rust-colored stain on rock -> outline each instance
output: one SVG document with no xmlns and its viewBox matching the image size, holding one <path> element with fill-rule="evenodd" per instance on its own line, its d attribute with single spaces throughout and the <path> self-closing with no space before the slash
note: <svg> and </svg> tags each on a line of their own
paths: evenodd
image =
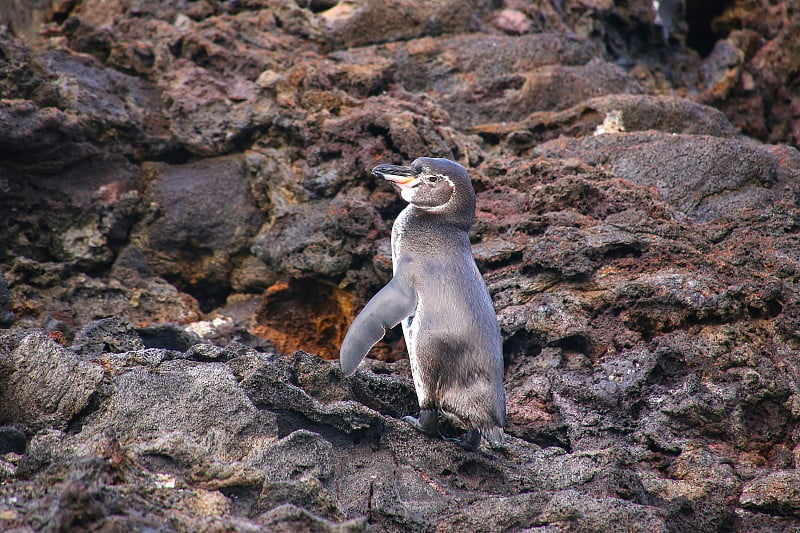
<svg viewBox="0 0 800 533">
<path fill-rule="evenodd" d="M 338 358 L 338 349 L 347 330 L 353 307 L 353 296 L 339 288 L 321 283 L 304 281 L 294 281 L 272 285 L 265 293 L 263 306 L 256 316 L 256 324 L 251 327 L 251 331 L 274 342 L 277 349 L 283 353 L 290 353 L 297 350 L 303 350 L 331 359 Z"/>
</svg>

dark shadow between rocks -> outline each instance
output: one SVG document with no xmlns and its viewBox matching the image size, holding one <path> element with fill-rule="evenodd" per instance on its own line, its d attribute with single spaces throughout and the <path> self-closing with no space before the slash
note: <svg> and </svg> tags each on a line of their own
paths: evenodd
<svg viewBox="0 0 800 533">
<path fill-rule="evenodd" d="M 200 339 L 195 335 L 186 331 L 182 327 L 172 324 L 159 324 L 146 327 L 137 328 L 136 332 L 141 339 L 146 348 L 157 348 L 185 352 L 194 345 L 199 343 Z"/>
</svg>

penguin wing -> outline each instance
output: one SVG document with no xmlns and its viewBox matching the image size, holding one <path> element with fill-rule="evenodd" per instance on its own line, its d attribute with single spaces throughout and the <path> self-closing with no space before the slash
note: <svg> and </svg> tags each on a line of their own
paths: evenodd
<svg viewBox="0 0 800 533">
<path fill-rule="evenodd" d="M 378 292 L 366 305 L 352 323 L 345 337 L 340 350 L 340 365 L 346 377 L 353 374 L 356 368 L 370 350 L 385 334 L 387 329 L 392 328 L 415 312 L 417 301 L 416 292 L 409 284 L 395 276 L 391 281 Z"/>
</svg>

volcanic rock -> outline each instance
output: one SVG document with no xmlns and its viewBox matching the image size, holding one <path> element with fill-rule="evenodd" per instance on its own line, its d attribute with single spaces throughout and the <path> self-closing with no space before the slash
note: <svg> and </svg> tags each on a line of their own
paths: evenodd
<svg viewBox="0 0 800 533">
<path fill-rule="evenodd" d="M 12 1 L 0 13 L 0 374 L 0 530 L 239 531 L 783 531 L 800 527 L 795 469 L 800 465 L 800 262 L 798 12 L 793 2 L 754 7 L 741 2 L 709 7 L 670 1 L 609 2 L 258 0 L 215 2 L 90 0 L 44 4 Z M 400 419 L 418 409 L 402 334 L 392 329 L 352 377 L 345 378 L 334 360 L 347 327 L 365 302 L 391 278 L 390 226 L 404 205 L 393 186 L 369 175 L 378 163 L 407 164 L 418 156 L 448 157 L 468 167 L 477 193 L 477 217 L 469 238 L 497 311 L 503 342 L 508 417 L 506 446 L 467 452 L 452 442 L 463 430 L 442 423 L 442 438 L 419 434 Z"/>
</svg>

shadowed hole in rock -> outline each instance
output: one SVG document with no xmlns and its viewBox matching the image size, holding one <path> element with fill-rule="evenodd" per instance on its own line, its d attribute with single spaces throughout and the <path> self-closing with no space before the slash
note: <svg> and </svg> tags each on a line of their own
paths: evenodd
<svg viewBox="0 0 800 533">
<path fill-rule="evenodd" d="M 634 244 L 630 245 L 621 245 L 613 246 L 602 254 L 605 259 L 621 259 L 627 257 L 640 257 L 642 253 L 642 248 L 641 244 Z"/>
<path fill-rule="evenodd" d="M 396 146 L 391 137 L 389 129 L 375 124 L 370 124 L 367 128 L 367 132 L 374 137 L 383 139 L 386 144 L 387 152 L 392 153 L 400 153 L 404 155 L 405 151 Z"/>
<path fill-rule="evenodd" d="M 788 433 L 787 427 L 791 427 L 787 423 L 791 418 L 790 412 L 779 402 L 767 400 L 763 400 L 758 404 L 743 410 L 743 422 L 746 429 L 747 439 L 750 445 L 754 449 L 762 448 L 766 445 L 770 447 L 785 440 Z"/>
<path fill-rule="evenodd" d="M 567 431 L 567 426 L 561 425 L 551 425 L 538 429 L 533 429 L 525 427 L 517 427 L 511 426 L 506 428 L 506 432 L 525 441 L 539 446 L 543 448 L 554 447 L 560 448 L 568 453 L 572 453 L 572 448 Z"/>
<path fill-rule="evenodd" d="M 509 488 L 503 473 L 488 465 L 474 460 L 468 460 L 458 467 L 456 474 L 460 481 L 470 490 L 479 490 L 496 493 L 506 493 Z"/>
<path fill-rule="evenodd" d="M 300 6 L 308 9 L 314 13 L 319 13 L 327 10 L 337 5 L 339 0 L 300 0 L 296 3 Z"/>
<path fill-rule="evenodd" d="M 483 131 L 478 131 L 477 134 L 486 145 L 492 147 L 499 145 L 501 141 L 501 134 L 493 132 Z"/>
<path fill-rule="evenodd" d="M 506 339 L 503 345 L 504 362 L 507 367 L 517 356 L 523 356 L 527 358 L 533 358 L 540 354 L 545 344 L 545 339 L 540 335 L 529 332 L 525 330 L 519 330 Z"/>
<path fill-rule="evenodd" d="M 233 292 L 229 285 L 210 281 L 197 281 L 189 283 L 182 279 L 171 276 L 164 276 L 166 280 L 173 284 L 180 290 L 189 294 L 197 300 L 200 310 L 204 313 L 208 313 L 215 309 L 224 305 L 228 296 Z"/>
<path fill-rule="evenodd" d="M 514 251 L 507 254 L 500 254 L 496 257 L 483 260 L 476 258 L 476 262 L 481 270 L 488 270 L 490 266 L 494 270 L 498 270 L 517 264 L 523 260 L 523 253 L 520 251 Z"/>
<path fill-rule="evenodd" d="M 650 407 L 644 400 L 638 399 L 630 403 L 627 410 L 632 420 L 639 420 L 641 417 L 650 415 Z"/>
<path fill-rule="evenodd" d="M 310 280 L 293 280 L 288 283 L 277 284 L 268 289 L 263 306 L 257 315 L 257 326 L 253 328 L 253 332 L 274 342 L 277 350 L 283 353 L 290 353 L 300 349 L 317 354 L 328 359 L 337 358 L 339 348 L 349 325 L 353 313 L 354 295 L 332 285 Z"/>
<path fill-rule="evenodd" d="M 622 321 L 625 326 L 634 331 L 640 334 L 645 342 L 649 342 L 658 335 L 668 333 L 683 326 L 699 325 L 703 323 L 709 324 L 713 322 L 702 322 L 698 319 L 694 318 L 690 321 L 688 314 L 685 310 L 663 306 L 654 305 L 649 309 L 634 309 L 622 315 Z"/>
<path fill-rule="evenodd" d="M 631 54 L 637 55 L 642 53 L 648 41 L 648 34 L 652 32 L 644 29 L 641 24 L 634 24 L 629 20 L 620 16 L 612 11 L 604 19 L 604 25 L 606 29 L 605 45 L 607 52 L 625 67 L 632 66 Z"/>
<path fill-rule="evenodd" d="M 199 342 L 197 338 L 188 333 L 179 326 L 168 324 L 161 324 L 147 327 L 137 328 L 136 331 L 146 348 L 154 348 L 179 351 L 179 352 L 186 352 L 190 347 Z"/>
<path fill-rule="evenodd" d="M 750 317 L 756 319 L 771 319 L 780 315 L 783 309 L 783 305 L 777 298 L 767 298 L 759 302 L 759 305 L 747 305 L 747 311 Z"/>
<path fill-rule="evenodd" d="M 199 66 L 202 67 L 207 67 L 211 65 L 211 60 L 205 47 L 199 47 L 195 50 L 191 52 L 191 60 Z"/>
<path fill-rule="evenodd" d="M 551 342 L 549 346 L 559 347 L 565 350 L 575 352 L 586 355 L 590 354 L 592 349 L 591 342 L 587 335 L 579 333 L 567 335 Z"/>
<path fill-rule="evenodd" d="M 272 408 L 271 410 L 277 415 L 276 422 L 279 440 L 300 429 L 304 429 L 316 433 L 332 444 L 335 448 L 363 444 L 369 445 L 374 449 L 378 449 L 380 437 L 384 430 L 382 424 L 378 427 L 372 426 L 347 433 L 336 428 L 329 424 L 316 422 L 298 412 L 289 410 Z"/>
<path fill-rule="evenodd" d="M 250 517 L 258 500 L 261 488 L 249 486 L 232 486 L 220 488 L 219 491 L 230 500 L 231 504 L 230 509 L 230 513 L 236 516 Z"/>
<path fill-rule="evenodd" d="M 319 151 L 319 157 L 322 162 L 328 162 L 333 160 L 337 160 L 341 159 L 342 155 L 342 149 L 329 149 L 327 150 L 323 149 Z"/>
<path fill-rule="evenodd" d="M 651 371 L 648 375 L 646 381 L 647 385 L 658 385 L 671 387 L 683 381 L 689 370 L 682 355 L 675 352 L 667 352 L 658 354 L 658 361 Z"/>
<path fill-rule="evenodd" d="M 184 41 L 183 37 L 180 37 L 168 45 L 168 48 L 171 54 L 176 58 L 180 57 L 183 51 Z"/>
<path fill-rule="evenodd" d="M 86 423 L 88 418 L 101 407 L 101 395 L 96 391 L 89 396 L 86 406 L 69 422 L 67 428 L 67 432 L 71 434 L 79 433 L 83 428 L 84 423 Z"/>
<path fill-rule="evenodd" d="M 688 46 L 694 49 L 703 57 L 707 57 L 712 51 L 717 40 L 725 38 L 727 35 L 718 34 L 715 30 L 713 23 L 717 17 L 734 4 L 731 0 L 713 0 L 706 2 L 686 2 L 686 13 L 685 18 L 688 28 L 686 40 Z"/>
<path fill-rule="evenodd" d="M 667 469 L 671 463 L 671 459 L 677 457 L 682 453 L 682 449 L 676 445 L 671 446 L 666 443 L 656 441 L 651 435 L 646 435 L 644 441 L 647 449 L 658 454 L 661 457 L 657 469 L 664 474 L 668 473 Z"/>
<path fill-rule="evenodd" d="M 52 21 L 58 24 L 62 24 L 69 18 L 78 2 L 72 0 L 67 2 L 61 3 L 59 7 L 54 7 L 52 15 Z"/>
<path fill-rule="evenodd" d="M 188 163 L 195 155 L 182 147 L 177 147 L 169 146 L 168 148 L 151 158 L 151 160 L 164 162 L 173 165 L 180 165 Z"/>
<path fill-rule="evenodd" d="M 139 462 L 145 469 L 153 473 L 177 475 L 182 476 L 188 471 L 188 467 L 182 465 L 172 457 L 166 454 L 158 453 L 147 453 L 140 455 Z"/>
<path fill-rule="evenodd" d="M 0 427 L 0 454 L 11 452 L 19 454 L 24 454 L 27 444 L 25 434 L 21 431 L 15 428 L 6 426 L 7 427 Z"/>
<path fill-rule="evenodd" d="M 561 427 L 551 433 L 539 432 L 532 436 L 528 441 L 543 448 L 552 447 L 557 447 L 562 449 L 568 453 L 572 453 L 572 448 L 569 442 L 566 431 L 566 427 Z"/>
</svg>

